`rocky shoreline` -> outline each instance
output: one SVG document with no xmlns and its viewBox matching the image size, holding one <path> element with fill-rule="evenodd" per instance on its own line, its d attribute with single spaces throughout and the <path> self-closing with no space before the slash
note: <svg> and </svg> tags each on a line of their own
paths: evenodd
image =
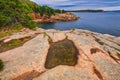
<svg viewBox="0 0 120 80">
<path fill-rule="evenodd" d="M 0 59 L 3 60 L 5 66 L 3 70 L 3 71 L 0 72 L 0 79 L 3 80 L 81 80 L 108 80 L 119 80 L 120 78 L 120 37 L 116 37 L 111 35 L 106 34 L 102 34 L 85 30 L 78 29 L 65 31 L 61 31 L 52 29 L 46 30 L 39 28 L 35 31 L 28 30 L 24 30 L 19 34 L 15 34 L 6 39 L 2 41 L 6 42 L 12 39 L 19 39 L 24 37 L 22 36 L 30 36 L 34 38 L 30 40 L 23 45 L 14 49 L 4 52 L 0 53 Z M 59 65 L 51 69 L 46 69 L 45 66 L 46 57 L 47 57 L 49 49 L 51 45 L 49 41 L 52 40 L 53 43 L 64 40 L 65 39 L 67 39 L 73 42 L 76 47 L 78 51 L 77 60 L 77 64 L 74 66 L 63 65 Z"/>
<path fill-rule="evenodd" d="M 40 14 L 29 14 L 33 19 L 34 21 L 38 23 L 51 22 L 65 21 L 71 21 L 78 20 L 80 18 L 75 15 L 71 13 L 67 12 L 66 13 L 58 14 L 50 16 L 50 17 L 47 15 L 40 16 Z"/>
</svg>

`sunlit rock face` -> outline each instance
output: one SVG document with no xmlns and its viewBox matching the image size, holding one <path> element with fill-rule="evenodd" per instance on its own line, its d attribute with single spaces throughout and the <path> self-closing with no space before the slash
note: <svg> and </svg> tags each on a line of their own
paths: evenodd
<svg viewBox="0 0 120 80">
<path fill-rule="evenodd" d="M 117 37 L 109 35 L 97 33 L 85 30 L 81 30 L 79 29 L 66 31 L 50 30 L 43 30 L 39 29 L 36 31 L 40 33 L 34 38 L 27 42 L 22 46 L 5 52 L 0 53 L 0 57 L 3 61 L 5 66 L 3 70 L 0 72 L 0 76 L 1 80 L 119 80 L 120 78 L 120 37 Z"/>
</svg>

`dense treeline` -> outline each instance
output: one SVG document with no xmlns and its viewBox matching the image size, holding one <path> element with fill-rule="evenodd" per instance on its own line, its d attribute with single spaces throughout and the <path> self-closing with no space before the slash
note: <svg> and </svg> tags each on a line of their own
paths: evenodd
<svg viewBox="0 0 120 80">
<path fill-rule="evenodd" d="M 24 3 L 23 3 L 19 0 L 0 0 L 0 26 L 9 26 L 7 25 L 12 26 L 14 26 L 18 24 L 20 24 L 20 25 L 28 27 L 28 25 L 30 29 L 31 28 L 35 26 L 33 21 L 32 21 L 31 17 L 27 15 L 28 13 L 32 12 L 32 8 L 31 10 L 28 5 Z"/>
<path fill-rule="evenodd" d="M 45 14 L 49 16 L 53 15 L 57 13 L 61 13 L 65 11 L 63 10 L 58 10 L 51 8 L 47 6 L 40 6 L 33 2 L 29 0 L 0 0 L 0 27 L 7 26 L 13 26 L 20 25 L 26 27 L 33 28 L 35 27 L 35 23 L 31 20 L 33 19 L 27 14 L 32 13 L 40 13 L 41 17 L 44 13 Z"/>
</svg>

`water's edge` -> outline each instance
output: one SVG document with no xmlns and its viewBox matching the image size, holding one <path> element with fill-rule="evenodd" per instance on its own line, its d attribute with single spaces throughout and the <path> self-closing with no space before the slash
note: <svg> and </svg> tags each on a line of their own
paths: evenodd
<svg viewBox="0 0 120 80">
<path fill-rule="evenodd" d="M 119 12 L 100 12 L 96 13 L 84 12 L 86 13 L 82 12 L 77 12 L 73 14 L 78 15 L 76 16 L 80 17 L 80 19 L 76 21 L 70 21 L 66 22 L 62 21 L 61 22 L 45 23 L 41 23 L 37 25 L 40 27 L 46 29 L 50 29 L 65 30 L 69 30 L 74 28 L 88 30 L 104 34 L 110 34 L 116 36 L 120 36 L 120 25 L 119 20 L 120 22 L 120 17 Z"/>
</svg>

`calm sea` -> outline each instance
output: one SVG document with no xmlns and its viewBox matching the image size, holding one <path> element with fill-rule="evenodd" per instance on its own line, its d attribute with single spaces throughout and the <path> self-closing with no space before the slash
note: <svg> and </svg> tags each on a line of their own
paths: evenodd
<svg viewBox="0 0 120 80">
<path fill-rule="evenodd" d="M 80 17 L 80 19 L 76 21 L 62 22 L 46 23 L 42 23 L 41 25 L 41 22 L 38 26 L 45 29 L 52 29 L 65 30 L 69 30 L 73 28 L 75 28 L 89 30 L 96 32 L 102 33 L 105 34 L 109 34 L 117 36 L 120 36 L 120 12 L 100 12 L 96 13 L 84 12 L 78 12 L 74 13 L 74 14 Z"/>
</svg>

